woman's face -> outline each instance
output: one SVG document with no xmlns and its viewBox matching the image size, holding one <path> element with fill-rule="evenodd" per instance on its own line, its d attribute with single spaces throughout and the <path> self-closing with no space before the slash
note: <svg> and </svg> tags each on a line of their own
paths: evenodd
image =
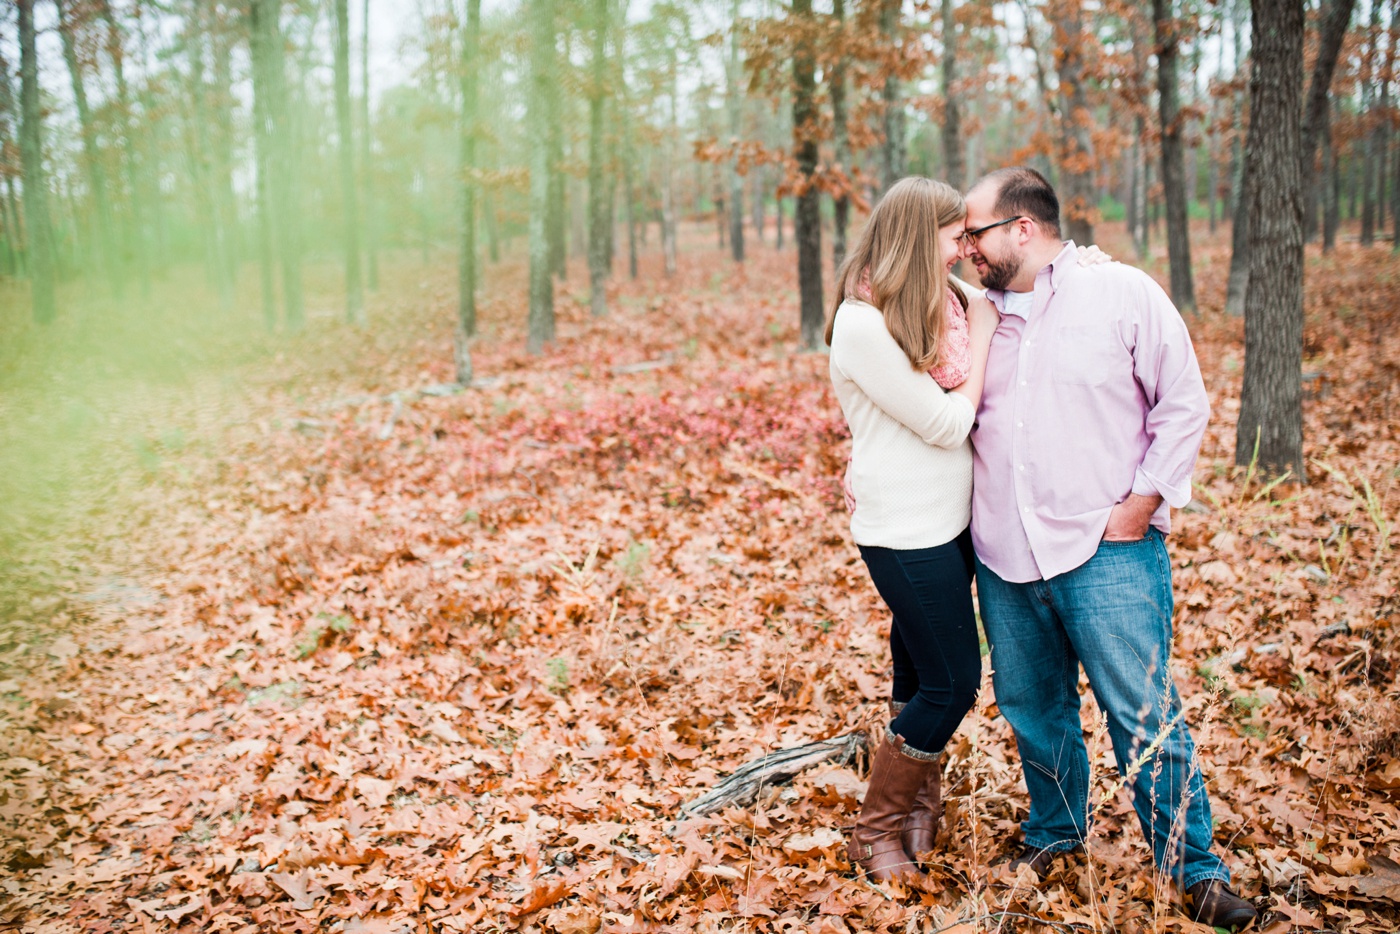
<svg viewBox="0 0 1400 934">
<path fill-rule="evenodd" d="M 952 267 L 962 258 L 962 243 L 961 238 L 966 228 L 964 220 L 960 220 L 955 223 L 940 227 L 938 232 L 940 252 L 945 261 L 946 268 L 951 271 Z"/>
</svg>

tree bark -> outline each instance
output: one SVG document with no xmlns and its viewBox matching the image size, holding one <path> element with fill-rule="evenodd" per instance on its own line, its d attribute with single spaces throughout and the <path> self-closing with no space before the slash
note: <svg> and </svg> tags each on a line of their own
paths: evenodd
<svg viewBox="0 0 1400 934">
<path fill-rule="evenodd" d="M 1185 177 L 1181 114 L 1177 70 L 1179 43 L 1173 5 L 1169 0 L 1152 0 L 1158 61 L 1159 114 L 1161 129 L 1162 175 L 1166 214 L 1172 300 L 1183 313 L 1196 310 L 1191 264 L 1188 205 L 1189 195 Z"/>
<path fill-rule="evenodd" d="M 609 12 L 608 0 L 593 0 L 593 15 L 592 79 L 589 91 L 590 124 L 588 186 L 588 257 L 590 276 L 590 301 L 592 313 L 597 318 L 607 313 L 606 284 L 608 273 L 609 249 L 612 233 L 608 209 L 609 193 L 604 174 L 606 140 L 604 136 L 604 110 L 606 101 L 607 47 Z"/>
<path fill-rule="evenodd" d="M 669 49 L 670 53 L 669 68 L 669 131 L 661 142 L 662 172 L 661 232 L 665 275 L 670 278 L 677 272 L 676 214 L 674 172 L 674 143 L 679 133 L 678 113 L 678 66 L 675 48 L 673 44 Z"/>
<path fill-rule="evenodd" d="M 99 148 L 96 128 L 86 92 L 86 83 L 77 54 L 73 11 L 67 0 L 53 0 L 58 17 L 63 53 L 70 77 L 84 153 L 84 167 L 93 201 L 95 220 L 95 252 L 102 273 L 118 298 L 123 293 L 123 283 L 116 257 L 116 245 L 106 175 Z"/>
<path fill-rule="evenodd" d="M 261 92 L 267 103 L 262 107 L 267 141 L 268 195 L 276 241 L 275 253 L 280 261 L 285 326 L 296 332 L 304 326 L 304 309 L 301 274 L 301 243 L 297 189 L 293 181 L 295 149 L 287 99 L 284 54 L 284 38 L 280 25 L 280 0 L 252 0 L 251 7 L 254 17 L 254 70 L 262 73 Z"/>
<path fill-rule="evenodd" d="M 1056 68 L 1059 85 L 1060 170 L 1063 190 L 1062 213 L 1065 223 L 1065 235 L 1078 243 L 1088 244 L 1094 241 L 1093 225 L 1096 212 L 1094 184 L 1095 161 L 1092 137 L 1093 116 L 1086 96 L 1083 49 L 1086 35 L 1083 19 L 1082 0 L 1060 0 L 1046 15 L 1051 16 L 1056 40 Z"/>
<path fill-rule="evenodd" d="M 361 90 L 360 97 L 361 119 L 360 149 L 361 155 L 361 186 L 364 204 L 363 219 L 367 272 L 367 285 L 370 290 L 377 290 L 379 285 L 379 271 L 377 241 L 376 204 L 374 196 L 374 170 L 371 154 L 372 123 L 371 119 L 369 68 L 369 30 L 370 0 L 363 0 L 362 15 L 364 32 L 361 45 Z"/>
<path fill-rule="evenodd" d="M 28 236 L 33 318 L 39 324 L 50 324 L 56 317 L 54 253 L 53 237 L 48 205 L 48 185 L 42 162 L 42 139 L 35 26 L 33 15 L 34 0 L 16 0 L 18 11 L 18 29 L 21 54 L 21 122 L 20 143 L 23 179 L 24 207 Z"/>
<path fill-rule="evenodd" d="M 1243 94 L 1236 92 L 1234 104 L 1234 138 L 1232 142 L 1232 249 L 1227 289 L 1226 312 L 1235 317 L 1243 315 L 1249 272 L 1249 215 L 1250 205 L 1245 156 L 1241 141 L 1244 131 L 1246 109 Z M 1235 4 L 1232 10 L 1234 74 L 1238 76 L 1249 65 L 1243 50 L 1243 37 L 1246 19 L 1244 12 L 1248 7 L 1245 0 L 1234 0 Z"/>
<path fill-rule="evenodd" d="M 1250 273 L 1245 305 L 1245 369 L 1237 431 L 1236 464 L 1256 464 L 1268 475 L 1277 476 L 1288 470 L 1303 480 L 1301 368 L 1303 327 L 1303 253 L 1301 167 L 1301 108 L 1304 22 L 1303 0 L 1253 0 L 1251 119 L 1246 156 L 1246 174 L 1254 181 L 1268 180 L 1266 184 L 1250 184 Z"/>
<path fill-rule="evenodd" d="M 794 0 L 792 10 L 800 32 L 793 58 L 793 123 L 794 151 L 798 172 L 795 218 L 795 237 L 797 244 L 802 348 L 815 351 L 822 345 L 823 323 L 820 206 L 820 189 L 814 180 L 819 155 L 816 101 L 816 61 L 814 39 L 816 29 L 810 0 Z"/>
<path fill-rule="evenodd" d="M 1302 145 L 1301 164 L 1305 211 L 1309 217 L 1313 215 L 1312 206 L 1317 200 L 1315 157 L 1322 134 L 1326 132 L 1329 114 L 1330 87 L 1341 48 L 1353 14 L 1355 0 L 1325 0 L 1319 31 L 1318 50 L 1311 76 L 1302 124 Z"/>
<path fill-rule="evenodd" d="M 1363 246 L 1370 246 L 1374 241 L 1376 224 L 1375 211 L 1376 204 L 1377 148 L 1377 125 L 1380 118 L 1376 104 L 1375 88 L 1380 38 L 1380 0 L 1371 0 L 1370 35 L 1369 49 L 1363 66 L 1362 89 L 1362 114 L 1367 130 L 1361 144 L 1363 152 L 1361 182 L 1361 222 L 1360 241 Z"/>
<path fill-rule="evenodd" d="M 1329 253 L 1335 249 L 1337 232 L 1339 221 L 1339 209 L 1337 183 L 1337 162 L 1331 128 L 1330 114 L 1332 109 L 1330 105 L 1323 112 L 1323 117 L 1320 133 L 1322 156 L 1322 168 L 1321 185 L 1313 185 L 1321 194 L 1321 213 L 1322 217 L 1323 253 Z"/>
<path fill-rule="evenodd" d="M 966 184 L 959 100 L 957 86 L 957 58 L 958 54 L 957 27 L 954 12 L 955 0 L 941 0 L 941 21 L 943 38 L 942 69 L 942 88 L 944 99 L 944 123 L 942 133 L 944 164 L 944 181 L 961 191 Z"/>
<path fill-rule="evenodd" d="M 849 57 L 846 48 L 847 41 L 844 0 L 833 0 L 833 17 L 836 29 L 835 38 L 838 47 L 830 75 L 829 88 L 832 110 L 835 169 L 841 174 L 840 188 L 833 198 L 833 240 L 832 244 L 833 270 L 840 270 L 846 255 L 849 220 L 852 155 L 849 139 L 847 106 Z"/>
<path fill-rule="evenodd" d="M 885 191 L 906 173 L 906 123 L 903 105 L 901 81 L 896 70 L 902 47 L 900 23 L 902 8 L 902 0 L 879 0 L 879 24 L 888 55 L 884 68 L 882 91 L 884 140 L 881 149 L 881 192 Z M 778 214 L 781 220 L 781 205 Z"/>
<path fill-rule="evenodd" d="M 459 299 L 454 334 L 456 380 L 459 385 L 469 385 L 473 376 L 469 342 L 477 334 L 477 315 L 476 294 L 478 283 L 477 217 L 478 169 L 480 45 L 480 0 L 467 0 L 460 66 L 461 119 L 460 132 L 460 219 L 458 269 Z"/>
<path fill-rule="evenodd" d="M 348 0 L 334 0 L 336 36 L 335 53 L 335 102 L 339 140 L 338 151 L 341 176 L 346 300 L 346 321 L 356 325 L 364 321 L 364 296 L 360 265 L 360 245 L 359 240 L 360 220 L 354 164 L 354 138 L 350 94 L 350 53 Z"/>
<path fill-rule="evenodd" d="M 16 277 L 26 275 L 24 260 L 25 241 L 17 205 L 13 173 L 7 172 L 4 177 L 5 183 L 5 197 L 0 202 L 0 213 L 4 219 L 5 234 L 9 257 L 8 272 Z M 15 151 L 10 147 L 19 147 L 18 130 L 20 122 L 16 107 L 14 90 L 12 85 L 10 67 L 4 56 L 0 52 L 0 151 Z"/>
<path fill-rule="evenodd" d="M 527 346 L 529 353 L 540 354 L 555 335 L 555 317 L 553 303 L 553 271 L 548 224 L 550 219 L 552 140 L 550 122 L 555 112 L 548 99 L 554 92 L 556 51 L 553 0 L 527 0 L 531 34 L 529 89 L 527 116 L 530 142 L 529 285 L 529 312 Z"/>
<path fill-rule="evenodd" d="M 743 96 L 740 84 L 743 66 L 741 58 L 738 23 L 740 10 L 739 0 L 732 0 L 728 58 L 726 65 L 726 106 L 731 143 L 736 146 L 743 133 Z M 737 263 L 745 260 L 743 191 L 743 178 L 738 169 L 738 154 L 730 158 L 726 166 L 728 187 L 729 243 L 732 259 Z M 833 89 L 833 109 L 840 107 Z M 833 0 L 838 8 L 844 0 Z M 842 133 L 839 124 L 836 133 Z"/>
</svg>

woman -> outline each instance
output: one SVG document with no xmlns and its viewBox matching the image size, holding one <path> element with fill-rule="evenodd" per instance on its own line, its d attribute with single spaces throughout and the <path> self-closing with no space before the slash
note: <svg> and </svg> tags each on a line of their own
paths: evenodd
<svg viewBox="0 0 1400 934">
<path fill-rule="evenodd" d="M 893 185 L 877 205 L 838 275 L 838 301 L 827 322 L 831 380 L 854 439 L 849 479 L 856 503 L 851 531 L 876 587 L 894 615 L 889 638 L 894 665 L 891 723 L 877 749 L 863 807 L 848 848 L 849 857 L 874 879 L 884 881 L 916 867 L 917 854 L 931 849 L 940 807 L 941 750 L 974 702 L 980 678 L 979 646 L 971 597 L 972 562 L 970 532 L 972 456 L 968 438 L 982 390 L 988 348 L 998 320 L 996 310 L 980 295 L 969 300 L 949 276 L 959 257 L 966 206 L 954 187 L 913 176 Z M 930 370 L 957 383 L 947 388 L 930 376 Z"/>
<path fill-rule="evenodd" d="M 838 274 L 837 300 L 826 323 L 831 379 L 854 440 L 847 484 L 855 502 L 850 529 L 874 584 L 893 614 L 890 637 L 893 672 L 890 725 L 878 745 L 863 806 L 847 854 L 869 876 L 881 882 L 917 868 L 917 856 L 932 849 L 941 812 L 941 754 L 975 699 L 982 669 L 970 586 L 974 571 L 970 536 L 972 456 L 968 439 L 983 387 L 988 350 L 999 316 L 986 297 L 964 293 L 949 271 L 961 257 L 966 205 L 957 190 L 942 182 L 912 176 L 893 185 L 880 201 Z M 1081 263 L 1105 262 L 1110 258 L 1093 248 L 1081 249 Z"/>
</svg>

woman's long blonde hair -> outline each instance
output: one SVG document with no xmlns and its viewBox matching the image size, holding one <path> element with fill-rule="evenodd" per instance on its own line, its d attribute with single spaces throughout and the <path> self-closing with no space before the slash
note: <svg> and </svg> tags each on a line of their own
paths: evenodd
<svg viewBox="0 0 1400 934">
<path fill-rule="evenodd" d="M 888 330 L 916 370 L 929 370 L 938 364 L 946 314 L 947 292 L 950 286 L 965 309 L 968 300 L 948 275 L 938 238 L 939 229 L 966 217 L 966 204 L 961 194 L 947 183 L 913 175 L 900 180 L 889 189 L 873 209 L 864 228 L 838 272 L 835 299 L 827 315 L 825 339 L 830 346 L 837 310 L 844 300 L 856 297 L 856 288 L 868 270 L 869 302 L 883 313 Z"/>
</svg>

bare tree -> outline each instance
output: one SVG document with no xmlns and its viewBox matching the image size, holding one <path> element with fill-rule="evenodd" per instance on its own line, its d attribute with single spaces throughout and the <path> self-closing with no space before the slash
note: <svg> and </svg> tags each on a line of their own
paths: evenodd
<svg viewBox="0 0 1400 934">
<path fill-rule="evenodd" d="M 590 277 L 590 302 L 593 316 L 604 316 L 607 311 L 606 289 L 612 228 L 609 210 L 610 190 L 604 176 L 606 147 L 604 115 L 607 92 L 607 46 L 609 15 L 608 0 L 593 0 L 591 79 L 589 90 L 590 125 L 588 181 L 588 258 Z"/>
</svg>

